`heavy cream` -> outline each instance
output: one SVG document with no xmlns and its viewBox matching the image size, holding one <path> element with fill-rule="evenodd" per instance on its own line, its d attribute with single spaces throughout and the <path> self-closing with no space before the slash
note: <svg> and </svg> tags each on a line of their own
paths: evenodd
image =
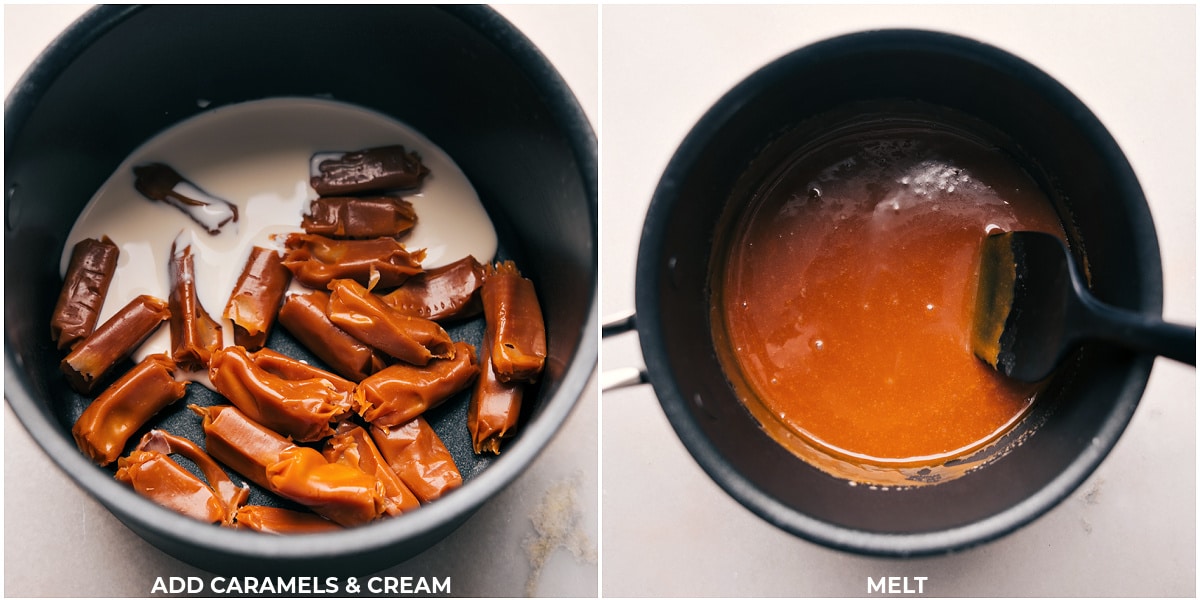
<svg viewBox="0 0 1200 600">
<path fill-rule="evenodd" d="M 398 144 L 418 153 L 430 172 L 419 191 L 404 197 L 414 204 L 418 223 L 402 240 L 409 250 L 426 249 L 425 268 L 441 266 L 471 254 L 482 263 L 493 259 L 497 246 L 496 232 L 471 183 L 445 152 L 410 127 L 381 114 L 339 102 L 309 98 L 276 98 L 243 103 L 210 110 L 168 129 L 141 146 L 124 161 L 84 208 L 66 241 L 59 271 L 65 274 L 72 248 L 80 239 L 108 237 L 121 248 L 118 266 L 100 316 L 101 323 L 140 293 L 166 299 L 170 293 L 168 267 L 172 243 L 193 244 L 198 296 L 207 313 L 221 321 L 226 345 L 232 344 L 232 323 L 222 318 L 227 301 L 253 245 L 281 248 L 283 235 L 273 240 L 272 235 L 300 231 L 301 218 L 316 195 L 309 184 L 311 159 L 314 154 Z M 165 163 L 209 194 L 238 206 L 238 219 L 213 236 L 179 208 L 147 199 L 134 188 L 133 166 L 154 162 Z M 165 325 L 138 350 L 134 359 L 169 350 L 169 332 Z"/>
</svg>

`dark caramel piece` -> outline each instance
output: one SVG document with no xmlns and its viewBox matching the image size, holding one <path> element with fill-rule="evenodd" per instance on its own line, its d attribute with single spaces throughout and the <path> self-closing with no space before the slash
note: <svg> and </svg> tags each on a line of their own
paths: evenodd
<svg viewBox="0 0 1200 600">
<path fill-rule="evenodd" d="M 130 302 L 83 340 L 77 343 L 61 363 L 60 367 L 72 388 L 82 394 L 89 395 L 115 365 L 133 353 L 170 315 L 168 303 L 148 295 L 141 295 Z"/>
<path fill-rule="evenodd" d="M 409 253 L 401 243 L 392 238 L 378 238 L 367 240 L 338 240 L 322 236 L 296 233 L 289 235 L 286 240 L 287 251 L 283 263 L 293 274 L 297 281 L 312 289 L 325 289 L 333 279 L 352 279 L 365 286 L 381 289 L 389 289 L 399 286 L 410 277 L 421 272 L 420 262 L 424 257 L 424 250 Z"/>
<path fill-rule="evenodd" d="M 99 240 L 89 238 L 80 241 L 74 247 L 62 288 L 51 318 L 51 334 L 59 349 L 70 347 L 75 343 L 91 334 L 95 327 L 117 265 L 119 248 L 106 236 Z"/>
<path fill-rule="evenodd" d="M 310 185 L 320 196 L 351 195 L 397 189 L 412 189 L 418 187 L 429 172 L 415 152 L 409 152 L 400 144 L 342 153 L 321 153 L 313 156 Z"/>
<path fill-rule="evenodd" d="M 532 282 L 522 277 L 512 261 L 503 261 L 490 269 L 481 290 L 481 296 L 487 328 L 493 332 L 491 355 L 494 370 L 500 381 L 535 381 L 543 368 L 546 355 L 546 338 L 543 317 Z"/>
<path fill-rule="evenodd" d="M 292 274 L 282 263 L 282 257 L 278 252 L 257 246 L 252 250 L 227 303 L 223 316 L 234 324 L 234 343 L 252 351 L 264 346 L 274 323 L 283 297 L 290 283 Z"/>
<path fill-rule="evenodd" d="M 384 302 L 401 313 L 437 321 L 476 316 L 482 309 L 477 291 L 483 283 L 485 271 L 483 266 L 471 255 L 455 262 L 415 275 L 393 291 L 383 296 Z"/>
<path fill-rule="evenodd" d="M 249 417 L 279 433 L 301 442 L 317 441 L 335 433 L 330 423 L 349 415 L 350 400 L 348 394 L 325 379 L 287 379 L 269 372 L 256 365 L 244 348 L 236 345 L 215 351 L 212 357 L 208 375 L 215 389 Z"/>
<path fill-rule="evenodd" d="M 81 451 L 101 466 L 110 464 L 119 457 L 130 437 L 162 409 L 185 395 L 187 384 L 174 379 L 175 362 L 164 353 L 149 356 L 119 378 L 88 406 L 73 425 L 72 434 Z"/>
<path fill-rule="evenodd" d="M 182 368 L 193 371 L 206 369 L 211 356 L 223 343 L 221 325 L 211 318 L 200 302 L 197 294 L 192 249 L 190 243 L 179 250 L 173 242 L 170 269 L 171 289 L 169 300 L 171 313 L 170 326 L 172 357 Z"/>
<path fill-rule="evenodd" d="M 423 503 L 431 502 L 462 485 L 463 479 L 450 453 L 438 435 L 422 416 L 396 427 L 386 428 L 372 424 L 370 434 L 380 452 L 400 478 Z"/>
<path fill-rule="evenodd" d="M 322 454 L 330 463 L 339 463 L 356 468 L 376 478 L 382 486 L 386 514 L 393 516 L 418 508 L 421 504 L 417 497 L 404 483 L 384 458 L 364 428 L 344 421 L 339 427 L 337 433 L 326 442 Z"/>
<path fill-rule="evenodd" d="M 481 374 L 476 380 L 467 414 L 467 425 L 470 432 L 475 453 L 489 452 L 499 455 L 501 439 L 513 436 L 517 427 L 524 391 L 525 383 L 518 381 L 503 382 L 496 375 L 491 358 L 492 335 L 490 331 L 486 331 L 480 352 L 481 356 Z"/>
<path fill-rule="evenodd" d="M 259 532 L 280 535 L 327 532 L 343 530 L 343 527 L 316 514 L 275 507 L 255 505 L 243 506 L 238 512 L 236 526 L 243 529 L 248 529 Z"/>
<path fill-rule="evenodd" d="M 458 392 L 467 388 L 478 374 L 479 368 L 474 347 L 464 342 L 455 342 L 455 358 L 431 361 L 425 368 L 402 363 L 392 365 L 363 380 L 355 390 L 354 401 L 358 412 L 365 420 L 382 427 L 392 427 L 413 419 Z"/>
<path fill-rule="evenodd" d="M 384 361 L 372 348 L 362 343 L 329 321 L 326 310 L 330 299 L 329 293 L 320 291 L 307 294 L 295 294 L 287 296 L 278 314 L 279 323 L 299 341 L 336 373 L 354 382 L 360 381 L 384 367 Z"/>
<path fill-rule="evenodd" d="M 131 485 L 136 492 L 159 504 L 200 520 L 212 523 L 218 522 L 232 527 L 236 513 L 249 497 L 249 487 L 236 485 L 213 459 L 198 446 L 189 440 L 155 429 L 146 434 L 128 458 L 120 458 L 116 478 Z M 208 481 L 203 482 L 169 458 L 168 454 L 180 454 L 195 463 Z"/>
<path fill-rule="evenodd" d="M 403 198 L 387 196 L 366 197 L 324 197 L 313 200 L 310 205 L 308 214 L 303 216 L 302 227 L 306 233 L 341 239 L 366 239 L 382 237 L 396 237 L 412 229 L 417 219 L 413 205 Z"/>
<path fill-rule="evenodd" d="M 327 310 L 330 321 L 361 342 L 397 359 L 422 367 L 435 358 L 451 358 L 454 354 L 453 341 L 447 332 L 436 323 L 427 319 L 405 315 L 388 306 L 381 298 L 353 280 L 338 279 L 330 283 L 331 295 Z"/>
<path fill-rule="evenodd" d="M 277 462 L 284 451 L 295 446 L 291 441 L 251 419 L 232 405 L 224 405 L 205 407 L 190 404 L 189 408 L 203 418 L 202 426 L 205 433 L 205 448 L 212 457 L 263 488 L 269 488 L 266 471 L 269 466 Z"/>
<path fill-rule="evenodd" d="M 170 166 L 160 163 L 153 163 L 132 168 L 135 178 L 134 186 L 142 195 L 151 200 L 165 202 L 180 210 L 212 235 L 219 233 L 222 227 L 238 219 L 238 207 L 226 200 L 213 196 L 187 180 Z"/>
<path fill-rule="evenodd" d="M 318 379 L 327 382 L 336 389 L 347 394 L 352 394 L 357 384 L 335 374 L 267 348 L 263 348 L 249 355 L 254 364 L 268 372 L 283 378 L 291 380 Z"/>
<path fill-rule="evenodd" d="M 268 489 L 286 498 L 296 502 L 343 526 L 353 526 L 363 524 L 379 518 L 385 512 L 385 492 L 377 478 L 357 468 L 340 463 L 330 463 L 317 451 L 307 447 L 295 446 L 280 453 L 279 461 L 267 467 Z"/>
</svg>

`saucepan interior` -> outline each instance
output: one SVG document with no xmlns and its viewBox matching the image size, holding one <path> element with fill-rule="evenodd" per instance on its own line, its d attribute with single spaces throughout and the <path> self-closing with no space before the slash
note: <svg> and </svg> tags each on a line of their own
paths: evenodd
<svg viewBox="0 0 1200 600">
<path fill-rule="evenodd" d="M 1112 348 L 1085 346 L 1048 386 L 1018 436 L 1009 438 L 1004 457 L 952 481 L 906 489 L 847 484 L 795 457 L 767 435 L 736 397 L 716 355 L 709 313 L 712 247 L 721 242 L 727 200 L 737 197 L 738 180 L 773 143 L 813 124 L 815 117 L 881 104 L 932 106 L 977 122 L 1029 173 L 1050 198 L 1080 259 L 1086 261 L 1095 295 L 1114 305 L 1154 314 L 1161 314 L 1161 267 L 1155 232 L 1143 194 L 1127 161 L 1103 126 L 1069 91 L 1030 64 L 996 48 L 945 34 L 903 30 L 858 33 L 822 42 L 784 56 L 750 76 L 719 101 L 690 132 L 667 167 L 649 209 L 638 258 L 637 293 L 638 328 L 652 384 L 671 423 L 695 459 L 727 492 L 766 520 L 800 536 L 840 549 L 864 553 L 902 556 L 952 551 L 998 537 L 1048 510 L 1080 484 L 1110 450 L 1132 415 L 1148 378 L 1152 359 Z"/>
<path fill-rule="evenodd" d="M 382 6 L 358 7 L 162 6 L 158 7 L 105 7 L 92 11 L 65 33 L 32 67 L 7 101 L 5 121 L 5 278 L 6 397 L 31 434 L 68 474 L 147 540 L 182 559 L 214 571 L 366 572 L 400 562 L 445 536 L 522 471 L 543 448 L 574 406 L 595 363 L 596 209 L 595 135 L 565 83 L 530 42 L 492 10 L 482 7 Z M 85 459 L 70 437 L 75 398 L 57 371 L 61 356 L 50 341 L 48 323 L 61 280 L 57 269 L 67 234 L 84 205 L 131 151 L 162 130 L 200 112 L 248 100 L 294 96 L 333 99 L 384 113 L 423 133 L 457 162 L 478 192 L 498 231 L 502 253 L 515 259 L 538 286 L 549 338 L 547 368 L 524 417 L 522 432 L 497 459 L 478 459 L 450 421 L 464 418 L 461 407 L 431 416 L 467 479 L 463 488 L 409 515 L 337 533 L 288 539 L 206 527 L 140 498 Z"/>
</svg>

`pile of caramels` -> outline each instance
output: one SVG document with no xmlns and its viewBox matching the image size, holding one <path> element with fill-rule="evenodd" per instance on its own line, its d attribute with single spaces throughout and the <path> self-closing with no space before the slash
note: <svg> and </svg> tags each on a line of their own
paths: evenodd
<svg viewBox="0 0 1200 600">
<path fill-rule="evenodd" d="M 72 430 L 79 448 L 101 466 L 117 462 L 116 478 L 159 504 L 206 522 L 273 533 L 311 532 L 358 525 L 413 510 L 462 485 L 462 477 L 446 447 L 422 414 L 460 392 L 472 389 L 467 421 L 475 453 L 499 453 L 501 441 L 516 432 L 524 390 L 540 376 L 546 356 L 545 324 L 533 286 L 510 261 L 483 266 L 472 255 L 433 270 L 422 269 L 423 251 L 408 252 L 401 240 L 418 220 L 412 203 L 393 193 L 418 189 L 428 172 L 417 155 L 397 145 L 315 157 L 311 185 L 318 195 L 301 221 L 302 231 L 286 235 L 280 250 L 254 246 L 222 315 L 233 327 L 233 345 L 224 346 L 222 327 L 199 303 L 191 244 L 171 247 L 169 299 L 140 295 L 97 328 L 96 324 L 117 264 L 118 246 L 107 239 L 85 239 L 75 246 L 52 322 L 53 339 L 69 352 L 60 364 L 70 386 L 87 397 L 101 391 L 77 420 Z M 237 206 L 208 194 L 167 165 L 157 163 L 135 167 L 135 187 L 144 197 L 176 206 L 213 235 L 237 219 Z M 130 439 L 161 410 L 181 398 L 199 374 L 230 404 L 190 407 L 204 427 L 204 446 L 166 431 L 152 428 L 123 456 Z M 276 320 L 328 368 L 316 366 L 264 347 Z M 170 325 L 170 352 L 147 356 L 121 375 L 114 372 L 165 322 Z M 235 484 L 224 468 L 312 512 L 248 504 L 249 487 Z M 482 347 L 452 339 L 440 323 L 477 317 L 482 312 L 485 323 Z M 186 457 L 204 477 L 180 465 L 170 455 Z M 293 279 L 308 291 L 289 294 Z"/>
</svg>

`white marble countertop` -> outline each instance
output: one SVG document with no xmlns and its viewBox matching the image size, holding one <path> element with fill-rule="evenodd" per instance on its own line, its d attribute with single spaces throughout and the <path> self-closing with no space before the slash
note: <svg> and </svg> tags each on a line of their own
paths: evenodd
<svg viewBox="0 0 1200 600">
<path fill-rule="evenodd" d="M 1159 359 L 1140 407 L 1114 451 L 1077 493 L 1032 524 L 996 542 L 951 556 L 903 561 L 860 557 L 828 550 L 775 529 L 736 503 L 705 475 L 677 439 L 648 386 L 604 393 L 602 404 L 603 520 L 602 589 L 605 596 L 867 596 L 866 577 L 924 576 L 927 596 L 1196 596 L 1196 371 Z M 666 163 L 691 126 L 726 90 L 769 61 L 804 44 L 851 31 L 884 27 L 935 29 L 970 36 L 1017 54 L 1059 79 L 1096 113 L 1126 152 L 1146 192 L 1158 228 L 1164 264 L 1166 318 L 1195 324 L 1196 193 L 1195 6 L 908 6 L 887 4 L 867 6 L 604 6 L 602 12 L 602 317 L 633 310 L 634 263 L 644 213 Z M 627 334 L 602 344 L 602 370 L 641 365 L 635 334 Z"/>
<path fill-rule="evenodd" d="M 523 475 L 476 513 L 461 528 L 425 552 L 379 575 L 451 578 L 453 596 L 524 596 L 529 588 L 539 597 L 595 596 L 598 588 L 598 427 L 597 389 L 594 376 L 564 428 Z M 4 592 L 6 596 L 112 597 L 119 596 L 150 596 L 155 577 L 207 575 L 165 554 L 139 538 L 64 475 L 35 444 L 6 403 L 4 414 Z M 593 125 L 598 119 L 597 6 L 501 6 L 497 10 L 526 34 L 553 63 L 576 94 Z M 6 95 L 26 68 L 53 38 L 89 7 L 81 6 L 4 6 L 4 78 Z M 563 547 L 553 547 L 541 572 L 534 574 L 525 543 L 538 535 L 531 520 L 550 489 L 572 489 L 575 506 L 561 508 L 578 511 L 578 524 L 587 539 L 580 545 L 586 555 L 580 559 Z"/>
</svg>

